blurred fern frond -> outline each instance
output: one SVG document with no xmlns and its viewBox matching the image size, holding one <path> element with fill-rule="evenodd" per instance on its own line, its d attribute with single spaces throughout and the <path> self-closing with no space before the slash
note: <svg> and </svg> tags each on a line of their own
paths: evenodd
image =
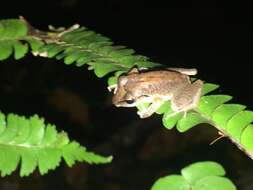
<svg viewBox="0 0 253 190">
<path fill-rule="evenodd" d="M 46 174 L 49 170 L 54 169 L 60 164 L 61 159 L 64 159 L 68 166 L 72 166 L 76 161 L 99 164 L 100 163 L 107 163 L 111 161 L 113 157 L 104 157 L 87 151 L 86 148 L 74 141 L 70 141 L 66 133 L 64 132 L 57 132 L 54 125 L 48 124 L 44 124 L 44 120 L 40 118 L 36 115 L 31 117 L 28 119 L 24 117 L 13 114 L 8 114 L 7 117 L 2 113 L 0 111 L 0 170 L 1 176 L 9 175 L 10 174 L 17 169 L 17 168 L 20 163 L 20 176 L 26 176 L 30 174 L 38 167 L 40 174 Z"/>
</svg>

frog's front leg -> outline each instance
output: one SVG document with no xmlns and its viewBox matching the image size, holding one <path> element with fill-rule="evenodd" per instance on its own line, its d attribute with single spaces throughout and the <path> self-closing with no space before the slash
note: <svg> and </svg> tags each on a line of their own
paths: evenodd
<svg viewBox="0 0 253 190">
<path fill-rule="evenodd" d="M 140 117 L 141 118 L 146 118 L 151 116 L 164 102 L 162 99 L 158 98 L 152 98 L 151 102 L 150 100 L 151 103 L 149 107 L 137 112 L 137 113 Z"/>
</svg>

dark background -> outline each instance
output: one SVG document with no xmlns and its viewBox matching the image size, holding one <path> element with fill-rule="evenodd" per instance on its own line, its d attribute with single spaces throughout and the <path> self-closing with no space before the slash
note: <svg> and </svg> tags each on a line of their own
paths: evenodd
<svg viewBox="0 0 253 190">
<path fill-rule="evenodd" d="M 253 190 L 253 162 L 233 145 L 229 140 L 223 139 L 209 147 L 209 143 L 218 136 L 217 131 L 211 127 L 203 126 L 195 128 L 184 134 L 180 134 L 175 130 L 168 131 L 162 126 L 160 116 L 156 115 L 144 120 L 140 120 L 133 109 L 116 109 L 111 104 L 111 96 L 106 90 L 106 79 L 97 79 L 93 73 L 87 71 L 86 67 L 80 68 L 73 66 L 66 66 L 60 61 L 37 58 L 30 55 L 17 62 L 10 58 L 0 64 L 0 107 L 3 112 L 8 113 L 12 112 L 28 116 L 37 113 L 47 121 L 56 124 L 59 130 L 66 130 L 72 138 L 77 140 L 91 150 L 106 155 L 114 154 L 113 164 L 94 166 L 89 166 L 85 164 L 78 164 L 71 168 L 67 168 L 64 163 L 56 170 L 41 178 L 36 172 L 29 178 L 19 178 L 17 172 L 13 175 L 0 180 L 0 189 L 52 189 L 56 187 L 63 189 L 81 189 L 122 190 L 149 189 L 153 183 L 158 177 L 178 172 L 183 167 L 192 162 L 203 160 L 212 160 L 220 162 L 226 169 L 230 178 L 234 181 L 240 190 Z M 24 16 L 36 28 L 47 30 L 47 25 L 51 24 L 55 26 L 69 26 L 75 23 L 85 26 L 112 39 L 117 44 L 125 45 L 136 50 L 138 54 L 146 55 L 154 61 L 172 67 L 193 67 L 199 70 L 198 78 L 221 85 L 219 93 L 228 94 L 234 97 L 233 102 L 244 104 L 251 110 L 253 109 L 251 88 L 252 82 L 252 15 L 251 4 L 241 1 L 230 1 L 220 0 L 212 1 L 188 0 L 154 1 L 108 0 L 100 1 L 96 0 L 20 1 L 6 0 L 0 3 L 0 18 L 16 18 L 20 15 Z"/>
</svg>

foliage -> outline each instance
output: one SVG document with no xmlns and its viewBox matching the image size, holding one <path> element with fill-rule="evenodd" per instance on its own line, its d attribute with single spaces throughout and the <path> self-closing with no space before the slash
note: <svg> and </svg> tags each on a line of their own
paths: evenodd
<svg viewBox="0 0 253 190">
<path fill-rule="evenodd" d="M 225 171 L 221 165 L 215 162 L 209 161 L 203 161 L 205 162 L 200 162 L 194 163 L 186 167 L 181 170 L 181 175 L 169 175 L 161 178 L 156 181 L 152 187 L 151 190 L 170 190 L 168 189 L 175 190 L 236 190 L 235 186 L 228 178 L 224 177 L 225 173 Z"/>
<path fill-rule="evenodd" d="M 77 161 L 84 161 L 90 164 L 94 163 L 96 164 L 103 163 L 107 163 L 111 161 L 112 157 L 102 157 L 91 152 L 87 152 L 85 147 L 81 146 L 76 141 L 70 141 L 66 133 L 64 132 L 57 133 L 54 125 L 49 124 L 45 125 L 43 120 L 36 115 L 31 117 L 28 119 L 22 116 L 18 116 L 14 114 L 8 114 L 6 118 L 4 114 L 0 112 L 0 168 L 1 176 L 9 175 L 15 170 L 20 162 L 20 176 L 26 176 L 33 172 L 37 166 L 41 175 L 46 174 L 51 169 L 55 169 L 59 164 L 62 158 L 63 158 L 68 166 L 72 166 Z"/>
<path fill-rule="evenodd" d="M 8 59 L 13 53 L 15 59 L 21 59 L 29 50 L 35 55 L 51 58 L 62 59 L 66 65 L 74 64 L 78 66 L 88 65 L 88 69 L 93 70 L 98 77 L 103 77 L 108 74 L 112 74 L 108 79 L 108 86 L 115 85 L 119 76 L 127 71 L 134 66 L 141 68 L 145 68 L 160 67 L 161 65 L 150 61 L 147 57 L 134 54 L 134 50 L 125 48 L 124 46 L 116 46 L 107 38 L 103 36 L 78 25 L 60 31 L 56 30 L 45 32 L 35 29 L 27 22 L 23 18 L 19 19 L 0 20 L 0 60 Z M 59 163 L 62 157 L 70 167 L 76 161 L 86 161 L 90 163 L 106 163 L 110 161 L 111 157 L 105 158 L 88 152 L 75 141 L 69 142 L 67 135 L 64 133 L 57 133 L 54 126 L 50 125 L 45 126 L 42 120 L 35 116 L 29 119 L 11 114 L 7 116 L 7 123 L 3 114 L 1 114 L 0 130 L 0 148 L 2 149 L 0 155 L 0 168 L 2 176 L 9 174 L 15 170 L 19 162 L 21 163 L 21 168 L 20 172 L 21 176 L 28 175 L 38 166 L 40 173 L 44 174 L 50 169 L 54 169 Z M 253 112 L 245 110 L 245 106 L 238 104 L 226 104 L 233 97 L 225 95 L 206 95 L 218 88 L 218 85 L 205 83 L 198 109 L 187 112 L 185 115 L 181 113 L 171 114 L 170 101 L 166 102 L 157 110 L 157 114 L 162 115 L 162 121 L 165 127 L 171 130 L 175 125 L 178 131 L 184 132 L 201 123 L 209 123 L 218 129 L 222 135 L 227 137 L 249 156 L 253 159 L 253 125 L 251 124 L 253 119 Z M 206 176 L 200 179 L 195 183 L 194 188 L 200 190 L 195 184 L 211 184 L 215 182 L 219 183 L 223 182 L 229 184 L 227 188 L 233 189 L 230 182 L 226 181 L 222 174 L 212 173 L 212 176 Z M 174 176 L 173 182 L 183 183 L 188 187 L 194 183 L 185 177 L 185 168 L 180 176 Z M 148 105 L 138 105 L 142 109 Z M 210 163 L 204 167 L 212 167 Z"/>
<path fill-rule="evenodd" d="M 49 32 L 47 33 L 38 31 L 33 28 L 23 19 L 9 19 L 0 21 L 0 60 L 7 59 L 14 51 L 14 57 L 18 59 L 22 58 L 27 53 L 28 49 L 27 43 L 23 44 L 21 42 L 27 42 L 32 46 L 32 51 L 35 55 L 39 55 L 50 58 L 54 57 L 57 59 L 64 59 L 64 63 L 68 65 L 73 64 L 77 66 L 81 66 L 85 64 L 89 64 L 89 70 L 93 70 L 98 77 L 102 77 L 111 72 L 120 70 L 121 71 L 127 71 L 135 65 L 139 67 L 151 67 L 160 65 L 149 61 L 148 57 L 139 55 L 134 55 L 134 49 L 127 49 L 123 46 L 113 46 L 113 42 L 108 39 L 108 38 L 82 27 L 75 25 L 64 31 L 60 32 Z M 43 42 L 45 46 L 41 47 Z"/>
</svg>

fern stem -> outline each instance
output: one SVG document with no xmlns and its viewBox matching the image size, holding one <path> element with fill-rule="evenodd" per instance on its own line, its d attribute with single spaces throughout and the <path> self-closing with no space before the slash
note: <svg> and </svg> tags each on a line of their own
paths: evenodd
<svg viewBox="0 0 253 190">
<path fill-rule="evenodd" d="M 220 127 L 209 117 L 202 113 L 198 110 L 197 112 L 201 115 L 201 117 L 205 118 L 206 122 L 217 129 L 222 135 L 223 136 L 229 139 L 230 139 L 230 141 L 234 144 L 249 157 L 253 160 L 253 155 L 248 152 L 240 142 L 236 141 L 236 139 L 234 138 L 225 130 Z"/>
</svg>

